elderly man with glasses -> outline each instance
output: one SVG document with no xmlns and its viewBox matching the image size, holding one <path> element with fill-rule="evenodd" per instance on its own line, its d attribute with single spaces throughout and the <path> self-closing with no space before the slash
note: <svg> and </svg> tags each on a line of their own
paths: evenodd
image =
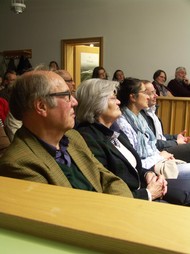
<svg viewBox="0 0 190 254">
<path fill-rule="evenodd" d="M 72 78 L 71 74 L 66 70 L 62 70 L 63 69 L 59 70 L 56 70 L 55 73 L 56 73 L 62 77 L 68 86 L 70 90 L 70 91 L 74 93 L 76 89 L 76 85 L 73 79 Z"/>
<path fill-rule="evenodd" d="M 16 133 L 13 141 L 0 160 L 0 175 L 15 178 L 55 185 L 79 189 L 128 197 L 133 197 L 127 185 L 119 178 L 106 169 L 94 157 L 80 134 L 76 130 L 72 129 L 75 121 L 75 115 L 74 108 L 78 103 L 74 97 L 65 81 L 58 75 L 51 71 L 36 70 L 24 74 L 17 79 L 14 86 L 10 100 L 10 108 L 13 115 L 17 120 L 21 120 L 24 124 Z"/>
</svg>

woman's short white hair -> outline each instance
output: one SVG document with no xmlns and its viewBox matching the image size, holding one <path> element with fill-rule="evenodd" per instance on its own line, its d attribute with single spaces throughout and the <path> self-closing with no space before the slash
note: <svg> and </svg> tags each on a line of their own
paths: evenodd
<svg viewBox="0 0 190 254">
<path fill-rule="evenodd" d="M 77 120 L 79 123 L 83 122 L 87 122 L 94 123 L 103 112 L 107 109 L 108 105 L 108 99 L 111 94 L 116 90 L 119 83 L 115 81 L 111 81 L 102 79 L 89 79 L 87 80 L 82 82 L 78 87 L 76 91 L 76 98 L 78 101 L 78 105 L 76 109 L 76 114 Z"/>
</svg>

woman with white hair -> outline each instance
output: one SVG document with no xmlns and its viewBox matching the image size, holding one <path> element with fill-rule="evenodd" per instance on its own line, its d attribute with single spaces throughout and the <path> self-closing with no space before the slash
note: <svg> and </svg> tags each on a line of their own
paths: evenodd
<svg viewBox="0 0 190 254">
<path fill-rule="evenodd" d="M 115 122 L 116 120 L 121 114 L 119 106 L 120 102 L 116 96 L 118 83 L 113 81 L 97 79 L 89 79 L 80 84 L 76 92 L 76 97 L 78 101 L 78 106 L 76 109 L 77 122 L 78 120 L 79 124 L 77 128 L 80 133 L 95 156 L 106 168 L 124 180 L 127 184 L 136 198 L 155 200 L 161 198 L 169 202 L 183 204 L 187 201 L 187 197 L 181 190 L 177 190 L 177 194 L 171 186 L 169 193 L 167 190 L 167 183 L 163 176 L 155 174 L 153 170 L 144 170 L 142 167 L 140 158 L 130 143 L 126 135 L 120 130 Z"/>
</svg>

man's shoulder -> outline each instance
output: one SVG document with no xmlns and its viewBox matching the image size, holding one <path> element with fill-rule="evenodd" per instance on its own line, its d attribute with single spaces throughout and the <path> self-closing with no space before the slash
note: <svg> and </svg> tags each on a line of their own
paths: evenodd
<svg viewBox="0 0 190 254">
<path fill-rule="evenodd" d="M 75 144 L 80 146 L 81 145 L 85 143 L 85 142 L 82 136 L 77 130 L 73 129 L 69 130 L 65 133 L 65 136 L 67 136 L 69 140 L 69 144 Z"/>
<path fill-rule="evenodd" d="M 172 88 L 170 86 L 176 85 L 180 85 L 181 84 L 177 81 L 179 80 L 173 79 L 171 79 L 168 83 L 167 87 L 168 87 Z"/>
</svg>

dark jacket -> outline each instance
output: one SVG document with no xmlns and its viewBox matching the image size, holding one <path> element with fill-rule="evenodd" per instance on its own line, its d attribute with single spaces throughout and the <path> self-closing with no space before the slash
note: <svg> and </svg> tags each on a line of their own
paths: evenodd
<svg viewBox="0 0 190 254">
<path fill-rule="evenodd" d="M 190 97 L 190 85 L 186 85 L 186 84 L 175 79 L 171 80 L 168 84 L 168 89 L 169 89 L 173 96 L 184 97 Z"/>
<path fill-rule="evenodd" d="M 130 143 L 127 137 L 124 133 L 120 131 L 120 135 L 119 135 L 118 139 L 135 157 L 137 162 L 136 171 L 124 156 L 120 152 L 111 142 L 111 138 L 113 134 L 113 130 L 109 129 L 103 125 L 98 123 L 91 124 L 89 123 L 84 123 L 78 125 L 77 129 L 83 137 L 94 155 L 106 168 L 125 181 L 131 190 L 135 198 L 148 199 L 146 188 L 145 190 L 146 185 L 144 175 L 148 171 L 142 168 L 141 162 L 140 158 Z"/>
</svg>

